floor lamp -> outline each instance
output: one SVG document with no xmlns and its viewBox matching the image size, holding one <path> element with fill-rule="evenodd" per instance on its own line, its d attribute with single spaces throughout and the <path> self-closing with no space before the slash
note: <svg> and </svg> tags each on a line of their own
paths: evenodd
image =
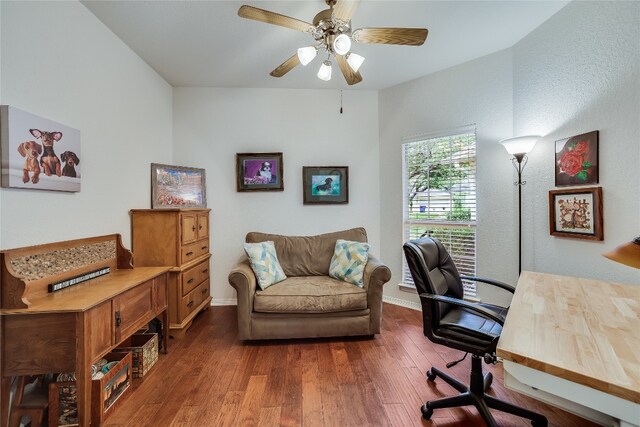
<svg viewBox="0 0 640 427">
<path fill-rule="evenodd" d="M 527 155 L 533 148 L 536 143 L 541 137 L 537 135 L 529 135 L 504 139 L 499 142 L 504 146 L 508 153 L 512 155 L 512 163 L 517 173 L 517 180 L 513 184 L 518 186 L 518 256 L 519 260 L 518 269 L 518 274 L 520 275 L 522 268 L 522 187 L 527 182 L 522 180 L 522 173 L 528 161 Z"/>
</svg>

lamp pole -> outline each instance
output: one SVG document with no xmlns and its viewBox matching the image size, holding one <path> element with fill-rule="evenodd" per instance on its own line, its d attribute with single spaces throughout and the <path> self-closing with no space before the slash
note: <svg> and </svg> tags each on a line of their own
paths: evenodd
<svg viewBox="0 0 640 427">
<path fill-rule="evenodd" d="M 512 162 L 517 172 L 517 180 L 513 184 L 518 186 L 518 254 L 519 258 L 518 271 L 518 275 L 520 275 L 522 268 L 522 195 L 522 186 L 526 184 L 526 181 L 522 181 L 522 172 L 528 160 L 528 158 L 525 153 L 518 153 L 513 155 Z"/>
</svg>

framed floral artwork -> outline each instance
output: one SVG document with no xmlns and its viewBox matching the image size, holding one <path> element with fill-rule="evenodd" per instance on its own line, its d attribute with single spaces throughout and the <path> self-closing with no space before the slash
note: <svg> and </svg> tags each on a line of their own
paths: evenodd
<svg viewBox="0 0 640 427">
<path fill-rule="evenodd" d="M 349 199 L 348 184 L 348 166 L 327 166 L 317 167 L 303 166 L 303 204 L 347 204 Z"/>
<path fill-rule="evenodd" d="M 550 190 L 549 196 L 550 235 L 600 241 L 604 239 L 603 230 L 603 224 L 602 191 L 601 187 L 558 190 Z"/>
<path fill-rule="evenodd" d="M 259 191 L 284 191 L 283 176 L 283 152 L 275 152 L 273 153 L 236 153 L 236 180 L 238 192 Z"/>
<path fill-rule="evenodd" d="M 151 170 L 152 196 L 152 209 L 173 208 L 199 208 L 206 207 L 206 178 L 204 169 L 151 163 Z"/>
<path fill-rule="evenodd" d="M 599 170 L 598 157 L 599 131 L 590 132 L 556 141 L 555 146 L 555 186 L 582 185 L 590 185 L 598 183 L 598 174 Z"/>
</svg>

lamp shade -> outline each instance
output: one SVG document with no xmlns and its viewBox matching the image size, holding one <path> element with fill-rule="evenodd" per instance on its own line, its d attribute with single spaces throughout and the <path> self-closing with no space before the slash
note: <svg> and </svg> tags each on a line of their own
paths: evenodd
<svg viewBox="0 0 640 427">
<path fill-rule="evenodd" d="M 313 46 L 306 46 L 308 47 L 299 48 L 298 51 L 298 58 L 300 62 L 303 66 L 305 66 L 312 61 L 315 57 L 317 53 L 317 48 Z"/>
<path fill-rule="evenodd" d="M 632 241 L 621 245 L 609 252 L 604 253 L 603 256 L 619 263 L 632 267 L 640 269 L 640 235 Z"/>
<path fill-rule="evenodd" d="M 351 52 L 346 55 L 347 62 L 354 72 L 357 72 L 364 61 L 366 59 L 360 55 L 359 55 L 355 53 Z"/>
<path fill-rule="evenodd" d="M 319 70 L 317 75 L 321 80 L 328 81 L 331 79 L 332 71 L 332 65 L 330 61 L 326 60 L 325 60 L 321 66 Z"/>
<path fill-rule="evenodd" d="M 334 39 L 333 44 L 333 50 L 336 54 L 341 55 L 345 55 L 350 50 L 351 46 L 351 40 L 347 34 L 340 34 Z"/>
<path fill-rule="evenodd" d="M 499 141 L 505 148 L 509 154 L 515 155 L 516 154 L 527 154 L 532 150 L 536 143 L 542 136 L 536 135 L 529 135 L 527 136 L 523 136 L 504 139 Z"/>
</svg>

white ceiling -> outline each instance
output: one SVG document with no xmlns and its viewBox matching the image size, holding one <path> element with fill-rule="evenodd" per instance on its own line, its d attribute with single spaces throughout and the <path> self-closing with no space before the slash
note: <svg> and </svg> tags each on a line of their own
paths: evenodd
<svg viewBox="0 0 640 427">
<path fill-rule="evenodd" d="M 82 3 L 146 62 L 173 86 L 183 86 L 339 89 L 348 87 L 335 65 L 332 81 L 324 82 L 315 77 L 321 62 L 320 55 L 306 67 L 298 66 L 280 79 L 269 76 L 269 72 L 296 52 L 297 48 L 313 44 L 313 39 L 309 34 L 238 17 L 237 11 L 243 3 L 310 22 L 315 14 L 326 7 L 324 0 L 286 1 L 90 1 Z M 360 70 L 364 80 L 352 88 L 377 90 L 405 82 L 512 46 L 569 2 L 563 1 L 400 1 L 362 0 L 352 19 L 352 27 L 427 27 L 430 33 L 423 47 L 355 44 L 351 50 L 367 58 Z"/>
</svg>

